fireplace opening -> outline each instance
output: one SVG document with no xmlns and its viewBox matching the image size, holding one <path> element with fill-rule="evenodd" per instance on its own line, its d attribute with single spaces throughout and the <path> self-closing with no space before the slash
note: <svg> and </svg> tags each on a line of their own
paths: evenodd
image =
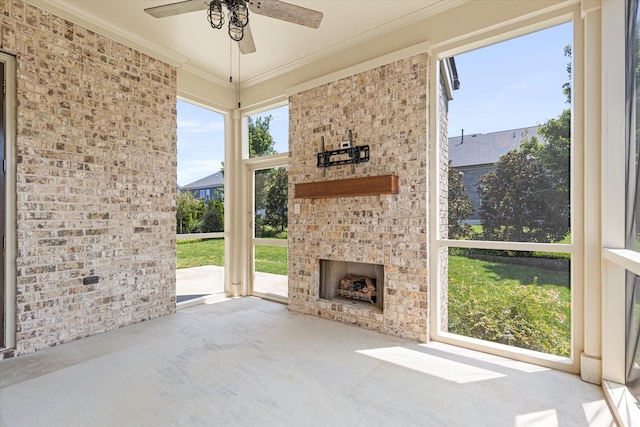
<svg viewBox="0 0 640 427">
<path fill-rule="evenodd" d="M 383 306 L 384 284 L 384 265 L 327 260 L 320 260 L 320 277 L 319 292 L 320 298 L 333 301 L 337 301 L 349 304 L 357 304 L 382 310 Z"/>
</svg>

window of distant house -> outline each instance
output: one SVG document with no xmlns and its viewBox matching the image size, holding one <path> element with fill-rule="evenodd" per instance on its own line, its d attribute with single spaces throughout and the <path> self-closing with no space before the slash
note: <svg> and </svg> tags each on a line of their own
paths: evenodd
<svg viewBox="0 0 640 427">
<path fill-rule="evenodd" d="M 288 134 L 289 114 L 288 105 L 280 107 L 249 116 L 248 127 L 249 157 L 252 158 L 288 152 Z"/>
<path fill-rule="evenodd" d="M 440 279 L 443 305 L 439 307 L 442 321 L 440 332 L 453 339 L 478 340 L 501 344 L 504 351 L 517 348 L 568 358 L 572 358 L 572 290 L 571 271 L 573 263 L 571 183 L 571 71 L 572 23 L 567 23 L 453 57 L 461 88 L 453 93 L 448 112 L 448 141 L 442 141 L 441 156 L 448 165 L 448 176 L 438 176 L 446 184 L 439 187 L 447 192 L 434 200 L 449 200 L 440 209 L 446 222 L 438 242 Z"/>
<path fill-rule="evenodd" d="M 199 198 L 204 200 L 206 201 L 210 199 L 211 197 L 211 190 L 209 189 L 203 189 L 199 191 Z"/>
</svg>

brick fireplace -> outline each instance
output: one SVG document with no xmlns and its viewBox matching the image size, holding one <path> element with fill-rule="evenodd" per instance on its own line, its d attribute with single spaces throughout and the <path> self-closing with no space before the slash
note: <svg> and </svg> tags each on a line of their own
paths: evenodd
<svg viewBox="0 0 640 427">
<path fill-rule="evenodd" d="M 343 322 L 386 333 L 420 341 L 427 341 L 428 296 L 427 241 L 427 160 L 429 56 L 425 53 L 401 60 L 292 95 L 289 101 L 290 128 L 289 196 L 289 310 Z M 332 295 L 320 286 L 325 261 L 334 261 L 353 269 L 353 265 L 374 265 L 381 282 L 379 301 L 359 303 Z M 355 146 L 369 145 L 370 160 L 355 166 L 339 165 L 323 169 L 318 167 L 318 153 L 322 151 L 321 137 L 325 138 L 325 150 L 337 150 L 351 129 Z M 348 192 L 353 178 L 390 176 L 397 177 L 397 194 L 362 194 Z M 337 196 L 296 196 L 296 186 L 334 181 L 344 194 Z"/>
</svg>

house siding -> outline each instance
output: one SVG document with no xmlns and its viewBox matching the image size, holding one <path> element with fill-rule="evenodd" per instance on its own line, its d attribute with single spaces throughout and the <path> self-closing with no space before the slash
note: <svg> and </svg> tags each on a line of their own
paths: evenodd
<svg viewBox="0 0 640 427">
<path fill-rule="evenodd" d="M 19 355 L 167 314 L 175 311 L 176 90 L 176 70 L 169 65 L 19 0 L 0 0 L 1 33 L 0 49 L 16 56 L 17 70 L 17 225 L 17 332 L 15 353 Z M 83 277 L 98 276 L 98 284 L 83 285 Z"/>
</svg>

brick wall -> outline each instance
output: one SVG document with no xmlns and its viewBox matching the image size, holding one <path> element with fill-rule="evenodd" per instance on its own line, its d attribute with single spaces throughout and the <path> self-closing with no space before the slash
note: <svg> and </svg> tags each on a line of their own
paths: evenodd
<svg viewBox="0 0 640 427">
<path fill-rule="evenodd" d="M 289 308 L 294 311 L 336 320 L 419 341 L 427 341 L 427 278 L 427 137 L 429 58 L 427 54 L 421 54 L 294 95 L 290 98 L 289 227 Z M 385 290 L 383 311 L 318 299 L 319 259 L 380 264 L 385 266 Z M 319 199 L 295 199 L 295 184 L 393 173 L 399 177 L 399 194 Z M 356 166 L 356 174 L 352 175 L 350 166 L 329 167 L 324 178 L 321 168 L 316 167 L 316 154 L 321 151 L 320 137 L 324 136 L 327 150 L 336 149 L 347 137 L 349 128 L 353 131 L 354 145 L 369 145 L 371 160 Z M 294 204 L 300 204 L 300 214 L 294 214 Z"/>
<path fill-rule="evenodd" d="M 171 66 L 18 0 L 0 0 L 2 24 L 1 49 L 17 57 L 17 276 L 17 354 L 22 354 L 173 312 L 175 304 L 176 72 Z M 83 277 L 97 275 L 100 281 L 94 285 L 83 285 Z"/>
</svg>

